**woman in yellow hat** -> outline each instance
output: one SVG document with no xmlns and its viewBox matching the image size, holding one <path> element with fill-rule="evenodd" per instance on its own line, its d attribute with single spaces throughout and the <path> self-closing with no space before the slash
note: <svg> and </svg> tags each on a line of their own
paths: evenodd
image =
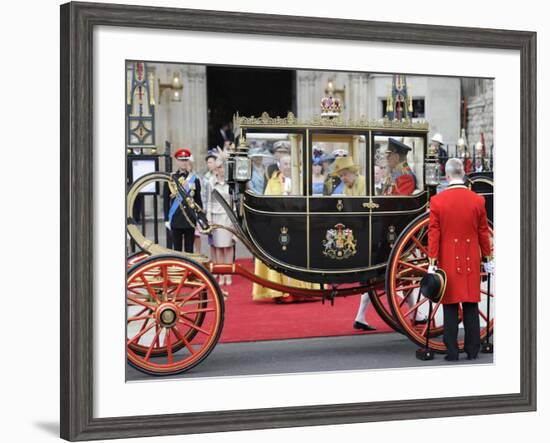
<svg viewBox="0 0 550 443">
<path fill-rule="evenodd" d="M 335 162 L 333 174 L 338 176 L 343 184 L 343 195 L 348 196 L 366 196 L 366 181 L 364 176 L 359 174 L 359 166 L 354 163 L 352 157 L 338 157 Z"/>
</svg>

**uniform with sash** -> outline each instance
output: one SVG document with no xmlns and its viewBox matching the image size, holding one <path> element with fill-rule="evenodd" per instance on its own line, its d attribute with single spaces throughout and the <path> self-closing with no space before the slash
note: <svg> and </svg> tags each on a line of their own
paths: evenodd
<svg viewBox="0 0 550 443">
<path fill-rule="evenodd" d="M 416 188 L 416 176 L 410 167 L 407 162 L 402 162 L 394 168 L 391 174 L 387 179 L 383 189 L 383 195 L 411 195 Z"/>
<path fill-rule="evenodd" d="M 165 210 L 165 218 L 169 223 L 172 235 L 174 249 L 191 253 L 193 252 L 195 225 L 196 221 L 192 210 L 186 211 L 187 217 L 182 213 L 183 199 L 178 192 L 175 184 L 169 182 L 168 186 L 165 186 L 164 192 Z M 179 170 L 171 176 L 179 182 L 183 189 L 185 189 L 198 205 L 202 208 L 201 189 L 200 179 L 193 173 Z M 169 202 L 168 206 L 165 202 Z M 190 225 L 189 221 L 193 222 Z"/>
</svg>

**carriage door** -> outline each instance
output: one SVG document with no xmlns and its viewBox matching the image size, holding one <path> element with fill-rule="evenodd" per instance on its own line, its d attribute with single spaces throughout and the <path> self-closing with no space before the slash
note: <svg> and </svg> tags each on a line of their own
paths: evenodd
<svg viewBox="0 0 550 443">
<path fill-rule="evenodd" d="M 274 261 L 292 267 L 306 267 L 306 202 L 304 172 L 302 164 L 304 154 L 302 133 L 247 131 L 246 136 L 250 147 L 249 156 L 252 161 L 252 173 L 244 197 L 245 225 L 254 243 L 259 248 Z"/>
<path fill-rule="evenodd" d="M 333 130 L 329 132 L 312 132 L 311 137 L 309 192 L 309 217 L 308 221 L 309 241 L 309 268 L 335 272 L 368 266 L 369 256 L 369 229 L 368 212 L 362 206 L 367 200 L 370 180 L 368 174 L 367 161 L 368 155 L 367 138 L 363 134 Z"/>
<path fill-rule="evenodd" d="M 386 262 L 396 238 L 409 223 L 416 217 L 427 210 L 428 194 L 424 187 L 424 173 L 425 139 L 423 135 L 400 133 L 384 133 L 380 132 L 372 135 L 372 183 L 373 195 L 372 200 L 374 204 L 371 214 L 371 244 L 372 250 L 371 257 L 373 265 L 380 264 Z"/>
</svg>

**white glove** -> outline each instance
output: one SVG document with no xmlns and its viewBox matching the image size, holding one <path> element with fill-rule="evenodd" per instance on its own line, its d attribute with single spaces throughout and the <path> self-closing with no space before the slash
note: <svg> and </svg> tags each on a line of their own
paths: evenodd
<svg viewBox="0 0 550 443">
<path fill-rule="evenodd" d="M 427 273 L 430 274 L 434 274 L 437 269 L 438 269 L 437 266 L 433 265 L 429 265 Z"/>
<path fill-rule="evenodd" d="M 483 265 L 485 272 L 487 272 L 489 274 L 494 274 L 495 267 L 494 266 L 494 261 L 492 260 L 489 261 L 484 263 Z"/>
<path fill-rule="evenodd" d="M 168 221 L 165 222 L 165 227 L 169 230 L 171 230 L 170 222 Z"/>
</svg>

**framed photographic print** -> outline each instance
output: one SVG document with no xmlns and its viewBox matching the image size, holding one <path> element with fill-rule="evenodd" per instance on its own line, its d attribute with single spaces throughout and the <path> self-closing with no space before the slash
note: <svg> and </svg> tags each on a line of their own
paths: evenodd
<svg viewBox="0 0 550 443">
<path fill-rule="evenodd" d="M 536 34 L 528 32 L 101 4 L 69 3 L 61 7 L 62 190 L 61 195 L 61 436 L 68 440 L 131 437 L 512 412 L 535 410 L 536 143 Z"/>
<path fill-rule="evenodd" d="M 156 172 L 158 169 L 158 165 L 159 161 L 158 157 L 154 157 L 145 155 L 134 155 L 128 154 L 128 178 L 132 184 L 133 183 L 144 175 Z M 159 190 L 159 186 L 153 183 L 140 191 L 140 194 L 158 194 Z"/>
</svg>

